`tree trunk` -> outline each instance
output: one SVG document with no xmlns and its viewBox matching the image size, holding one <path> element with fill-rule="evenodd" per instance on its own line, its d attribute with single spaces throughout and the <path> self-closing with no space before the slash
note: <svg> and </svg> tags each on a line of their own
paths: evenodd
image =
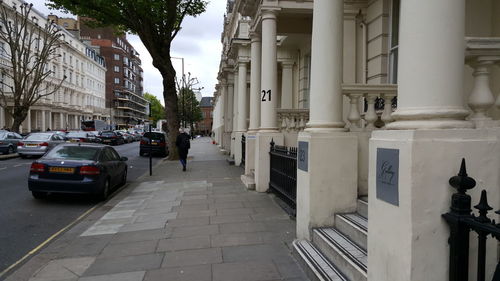
<svg viewBox="0 0 500 281">
<path fill-rule="evenodd" d="M 27 115 L 27 110 L 23 110 L 20 106 L 15 106 L 13 109 L 13 115 L 12 113 L 13 123 L 11 129 L 11 131 L 15 132 L 20 133 L 19 129 L 25 119 L 26 119 Z"/>
<path fill-rule="evenodd" d="M 179 158 L 178 152 L 175 143 L 178 135 L 179 129 L 179 122 L 177 116 L 178 109 L 177 102 L 177 98 L 175 80 L 175 71 L 172 66 L 172 71 L 167 71 L 162 73 L 163 81 L 163 86 L 164 90 L 163 93 L 165 105 L 165 115 L 167 120 L 169 144 L 170 160 L 178 160 Z"/>
</svg>

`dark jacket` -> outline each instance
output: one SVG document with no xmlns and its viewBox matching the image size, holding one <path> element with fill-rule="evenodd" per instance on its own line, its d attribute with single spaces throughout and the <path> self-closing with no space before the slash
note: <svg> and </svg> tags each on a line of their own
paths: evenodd
<svg viewBox="0 0 500 281">
<path fill-rule="evenodd" d="M 178 135 L 176 141 L 176 145 L 178 148 L 180 156 L 187 155 L 188 151 L 190 148 L 190 136 L 186 133 L 182 133 Z"/>
</svg>

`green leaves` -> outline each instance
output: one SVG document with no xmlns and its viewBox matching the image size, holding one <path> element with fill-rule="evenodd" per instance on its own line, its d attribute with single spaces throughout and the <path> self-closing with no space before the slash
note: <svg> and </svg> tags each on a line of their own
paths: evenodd
<svg viewBox="0 0 500 281">
<path fill-rule="evenodd" d="M 149 93 L 144 93 L 144 98 L 148 100 L 151 104 L 151 108 L 153 120 L 154 125 L 158 120 L 162 119 L 166 119 L 165 116 L 165 111 L 163 106 L 157 98 L 153 95 Z"/>
</svg>

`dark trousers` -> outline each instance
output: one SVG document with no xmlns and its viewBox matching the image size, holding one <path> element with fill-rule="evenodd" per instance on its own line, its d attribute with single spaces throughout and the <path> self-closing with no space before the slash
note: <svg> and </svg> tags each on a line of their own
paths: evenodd
<svg viewBox="0 0 500 281">
<path fill-rule="evenodd" d="M 187 164 L 187 157 L 188 151 L 183 149 L 179 149 L 179 153 L 180 161 L 184 168 Z"/>
</svg>

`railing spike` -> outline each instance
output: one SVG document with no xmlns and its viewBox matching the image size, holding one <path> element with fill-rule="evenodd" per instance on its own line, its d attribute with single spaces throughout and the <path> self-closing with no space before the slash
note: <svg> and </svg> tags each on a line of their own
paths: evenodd
<svg viewBox="0 0 500 281">
<path fill-rule="evenodd" d="M 479 209 L 479 216 L 475 219 L 478 221 L 486 223 L 491 221 L 487 216 L 488 211 L 493 209 L 492 207 L 488 205 L 487 199 L 487 195 L 486 190 L 482 190 L 481 194 L 480 203 L 473 207 L 476 208 L 478 211 Z"/>
<path fill-rule="evenodd" d="M 449 184 L 456 189 L 459 193 L 464 194 L 465 194 L 468 189 L 471 189 L 475 187 L 476 183 L 476 181 L 472 178 L 467 175 L 465 159 L 463 157 L 462 160 L 460 170 L 457 176 L 454 176 L 449 180 Z"/>
</svg>

